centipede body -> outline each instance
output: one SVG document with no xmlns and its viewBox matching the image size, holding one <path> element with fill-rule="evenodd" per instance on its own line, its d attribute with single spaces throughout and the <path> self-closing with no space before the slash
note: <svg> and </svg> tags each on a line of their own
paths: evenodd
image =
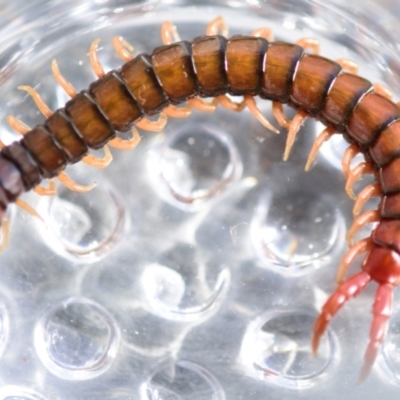
<svg viewBox="0 0 400 400">
<path fill-rule="evenodd" d="M 17 200 L 22 193 L 35 187 L 44 179 L 55 177 L 69 164 L 77 163 L 92 149 L 101 149 L 119 133 L 130 129 L 145 116 L 156 115 L 170 105 L 180 105 L 195 97 L 215 97 L 227 94 L 234 96 L 258 96 L 262 99 L 286 104 L 325 124 L 332 131 L 339 132 L 365 156 L 366 162 L 372 165 L 381 198 L 379 209 L 379 224 L 371 235 L 372 244 L 362 266 L 362 276 L 353 279 L 352 284 L 358 285 L 359 290 L 351 293 L 344 285 L 330 298 L 315 327 L 314 350 L 329 320 L 342 305 L 335 294 L 345 293 L 348 299 L 360 291 L 371 278 L 380 284 L 387 307 L 390 302 L 391 291 L 386 289 L 398 284 L 400 279 L 400 110 L 395 103 L 375 91 L 372 83 L 357 75 L 346 71 L 339 63 L 314 54 L 308 54 L 300 45 L 282 42 L 270 42 L 263 37 L 237 36 L 228 39 L 220 35 L 196 37 L 192 42 L 182 41 L 159 47 L 150 54 L 140 54 L 116 70 L 110 71 L 75 96 L 43 122 L 26 133 L 22 140 L 5 147 L 0 153 L 0 211 L 3 216 L 8 205 Z M 377 354 L 371 348 L 367 356 L 367 370 Z M 380 308 L 374 315 L 381 316 L 383 312 Z"/>
<path fill-rule="evenodd" d="M 311 116 L 343 133 L 348 140 L 357 144 L 367 158 L 372 161 L 384 194 L 381 205 L 381 215 L 385 218 L 400 218 L 400 206 L 396 207 L 395 198 L 400 189 L 399 165 L 400 123 L 400 111 L 393 102 L 374 92 L 372 83 L 356 75 L 345 72 L 339 64 L 317 55 L 306 54 L 303 48 L 295 44 L 276 42 L 269 43 L 263 38 L 237 36 L 228 40 L 221 36 L 204 36 L 196 39 L 191 43 L 185 41 L 158 48 L 150 55 L 142 54 L 91 84 L 87 90 L 82 91 L 43 123 L 30 130 L 20 142 L 16 142 L 2 150 L 0 157 L 0 206 L 4 212 L 8 204 L 18 198 L 22 192 L 30 190 L 43 179 L 54 177 L 68 165 L 80 161 L 90 149 L 100 149 L 118 133 L 128 131 L 141 117 L 157 114 L 170 104 L 178 105 L 195 96 L 212 97 L 228 93 L 235 96 L 250 95 L 277 101 L 305 111 Z"/>
</svg>

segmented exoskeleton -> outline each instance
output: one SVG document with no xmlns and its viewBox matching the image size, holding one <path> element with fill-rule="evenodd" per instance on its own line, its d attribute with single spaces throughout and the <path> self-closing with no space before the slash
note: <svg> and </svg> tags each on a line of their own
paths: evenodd
<svg viewBox="0 0 400 400">
<path fill-rule="evenodd" d="M 88 154 L 89 149 L 100 149 L 109 144 L 115 147 L 128 149 L 136 146 L 139 137 L 134 126 L 149 130 L 162 130 L 167 116 L 184 117 L 189 116 L 192 106 L 204 111 L 213 111 L 218 104 L 237 112 L 247 107 L 267 129 L 278 132 L 257 109 L 254 96 L 273 101 L 273 113 L 279 124 L 289 129 L 284 159 L 288 156 L 298 130 L 307 117 L 316 118 L 328 126 L 315 141 L 306 168 L 309 168 L 321 145 L 335 133 L 342 133 L 351 144 L 344 154 L 343 167 L 347 179 L 346 190 L 351 196 L 354 182 L 365 173 L 375 173 L 375 183 L 367 186 L 357 197 L 354 213 L 359 214 L 366 201 L 373 196 L 381 196 L 379 210 L 368 211 L 357 217 L 348 234 L 349 242 L 361 227 L 372 222 L 378 223 L 371 236 L 354 244 L 342 260 L 338 275 L 339 286 L 326 303 L 314 327 L 312 346 L 314 353 L 329 321 L 346 301 L 361 292 L 371 280 L 379 282 L 373 310 L 373 321 L 361 379 L 366 377 L 375 359 L 380 344 L 383 340 L 391 310 L 392 290 L 400 281 L 400 110 L 384 89 L 357 75 L 355 64 L 345 60 L 333 61 L 305 51 L 306 47 L 316 54 L 318 46 L 315 41 L 303 39 L 296 43 L 272 42 L 269 29 L 261 29 L 248 36 L 225 37 L 226 26 L 220 17 L 208 24 L 207 35 L 195 39 L 191 42 L 174 40 L 177 36 L 176 28 L 167 22 L 162 27 L 163 46 L 156 49 L 150 54 L 131 55 L 129 44 L 119 38 L 113 40 L 117 52 L 126 63 L 119 69 L 105 73 L 96 56 L 97 40 L 92 44 L 90 55 L 92 65 L 99 79 L 90 85 L 88 89 L 78 93 L 62 76 L 54 61 L 53 69 L 56 79 L 72 98 L 64 107 L 52 112 L 31 87 L 21 87 L 30 93 L 47 119 L 41 124 L 31 129 L 13 117 L 9 118 L 10 125 L 24 136 L 22 140 L 2 148 L 0 155 L 0 216 L 4 217 L 7 205 L 15 201 L 27 210 L 34 213 L 18 196 L 33 188 L 41 194 L 54 193 L 54 184 L 47 189 L 38 185 L 42 180 L 57 177 L 73 190 L 89 190 L 71 181 L 63 171 L 67 164 L 73 164 L 83 159 L 91 164 L 103 167 L 111 160 L 108 150 L 104 160 L 98 160 Z M 343 282 L 346 271 L 356 257 L 363 252 L 367 253 L 362 265 L 362 271 Z M 282 103 L 293 107 L 298 111 L 292 121 L 288 121 L 283 112 Z M 365 156 L 365 161 L 351 171 L 350 162 L 358 152 Z M 132 140 L 117 139 L 116 134 L 133 128 Z M 244 97 L 241 103 L 233 102 L 226 94 Z M 159 121 L 150 121 L 142 118 L 161 113 Z M 202 97 L 215 98 L 212 102 L 203 101 Z"/>
</svg>

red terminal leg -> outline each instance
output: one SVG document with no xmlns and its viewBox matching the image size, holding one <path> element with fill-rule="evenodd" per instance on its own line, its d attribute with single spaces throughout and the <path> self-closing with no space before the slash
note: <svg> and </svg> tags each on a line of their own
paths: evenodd
<svg viewBox="0 0 400 400">
<path fill-rule="evenodd" d="M 379 348 L 386 335 L 388 321 L 391 314 L 392 304 L 392 295 L 393 287 L 400 283 L 400 255 L 396 251 L 386 247 L 375 245 L 364 261 L 361 269 L 368 274 L 372 280 L 376 281 L 379 285 L 377 290 L 373 307 L 373 318 L 369 338 L 369 343 L 364 358 L 364 362 L 358 382 L 362 382 L 368 375 L 372 367 L 378 353 Z"/>
<path fill-rule="evenodd" d="M 370 282 L 371 278 L 368 273 L 363 271 L 353 276 L 338 286 L 335 292 L 328 299 L 322 309 L 321 313 L 314 324 L 312 342 L 312 351 L 316 356 L 322 334 L 324 333 L 330 321 L 347 301 L 359 294 L 367 285 Z"/>
<path fill-rule="evenodd" d="M 393 288 L 400 283 L 400 254 L 391 248 L 382 246 L 375 243 L 373 245 L 364 246 L 363 250 L 369 250 L 368 254 L 365 259 L 362 265 L 362 271 L 340 284 L 336 290 L 329 298 L 323 307 L 321 312 L 314 325 L 312 341 L 312 351 L 316 355 L 321 337 L 325 331 L 330 321 L 347 301 L 360 293 L 368 284 L 371 280 L 378 283 L 378 288 L 376 292 L 373 308 L 373 317 L 369 337 L 369 341 L 364 358 L 364 362 L 359 379 L 359 383 L 366 379 L 372 368 L 377 356 L 380 346 L 385 339 L 389 320 L 392 310 L 392 306 Z"/>
<path fill-rule="evenodd" d="M 365 380 L 369 374 L 378 353 L 380 345 L 384 340 L 386 334 L 388 322 L 392 311 L 392 305 L 393 289 L 391 284 L 380 284 L 378 287 L 375 297 L 375 301 L 373 307 L 373 320 L 371 326 L 369 343 L 364 358 L 364 363 L 359 378 L 359 383 Z"/>
</svg>

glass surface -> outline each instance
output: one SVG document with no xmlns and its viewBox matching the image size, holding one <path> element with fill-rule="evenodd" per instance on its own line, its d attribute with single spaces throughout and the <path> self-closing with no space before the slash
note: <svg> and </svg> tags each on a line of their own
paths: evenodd
<svg viewBox="0 0 400 400">
<path fill-rule="evenodd" d="M 0 258 L 0 399 L 224 400 L 293 399 L 397 399 L 400 386 L 399 306 L 395 305 L 389 333 L 370 378 L 360 386 L 357 381 L 368 336 L 374 287 L 369 288 L 341 311 L 322 340 L 318 356 L 314 358 L 309 347 L 313 320 L 334 287 L 338 262 L 347 249 L 345 234 L 352 221 L 353 201 L 344 193 L 345 180 L 339 164 L 347 144 L 339 134 L 324 144 L 309 173 L 303 172 L 309 150 L 322 125 L 309 119 L 300 132 L 287 162 L 281 161 L 287 132 L 277 135 L 267 130 L 246 110 L 237 114 L 219 107 L 215 113 L 194 111 L 188 119 L 170 118 L 162 133 L 140 131 L 141 143 L 134 151 L 111 150 L 115 159 L 104 171 L 79 163 L 67 169 L 68 174 L 80 184 L 98 183 L 95 189 L 86 195 L 70 191 L 60 184 L 55 197 L 41 197 L 31 192 L 22 197 L 40 213 L 43 221 L 13 207 L 8 211 L 11 222 L 10 244 Z M 386 85 L 395 93 L 400 93 L 398 6 L 391 2 L 365 2 L 285 0 L 155 1 L 110 0 L 82 1 L 0 1 L 0 125 L 5 144 L 20 138 L 6 123 L 6 117 L 13 114 L 31 127 L 44 120 L 29 96 L 16 88 L 22 84 L 36 88 L 53 111 L 69 99 L 53 79 L 50 66 L 53 59 L 78 91 L 88 87 L 95 78 L 87 54 L 92 40 L 101 39 L 98 56 L 106 71 L 122 65 L 112 46 L 112 38 L 120 34 L 135 47 L 135 55 L 161 46 L 160 29 L 162 22 L 169 19 L 177 25 L 181 38 L 189 40 L 204 33 L 208 22 L 221 14 L 229 24 L 230 34 L 249 34 L 257 27 L 271 27 L 277 39 L 292 42 L 308 36 L 320 40 L 321 54 L 332 59 L 349 58 L 358 64 L 361 76 Z M 276 126 L 269 101 L 257 101 L 262 112 Z M 356 184 L 356 193 L 368 183 L 368 177 Z M 361 259 L 351 269 L 357 272 Z M 366 207 L 377 207 L 373 200 Z"/>
</svg>

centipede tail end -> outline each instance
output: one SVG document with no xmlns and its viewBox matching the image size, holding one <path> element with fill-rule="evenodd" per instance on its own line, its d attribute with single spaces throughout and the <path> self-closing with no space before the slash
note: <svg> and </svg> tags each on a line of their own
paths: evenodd
<svg viewBox="0 0 400 400">
<path fill-rule="evenodd" d="M 336 290 L 328 299 L 323 307 L 321 312 L 314 325 L 311 345 L 314 356 L 317 352 L 321 337 L 325 331 L 330 321 L 347 301 L 356 296 L 367 286 L 370 281 L 374 281 L 378 283 L 378 288 L 376 293 L 372 311 L 373 316 L 369 336 L 369 342 L 364 357 L 364 362 L 359 377 L 359 384 L 367 378 L 378 355 L 379 349 L 385 338 L 389 320 L 392 310 L 392 306 L 393 288 L 400 283 L 400 255 L 398 251 L 382 246 L 376 243 L 382 234 L 373 234 L 374 244 L 365 259 L 362 265 L 362 271 L 340 284 Z"/>
</svg>

